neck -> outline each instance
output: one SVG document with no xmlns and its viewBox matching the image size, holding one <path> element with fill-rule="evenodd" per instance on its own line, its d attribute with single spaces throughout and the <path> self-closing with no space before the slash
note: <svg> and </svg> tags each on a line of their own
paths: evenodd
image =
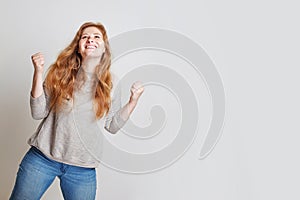
<svg viewBox="0 0 300 200">
<path fill-rule="evenodd" d="M 92 58 L 90 59 L 84 59 L 82 62 L 81 66 L 84 71 L 90 73 L 94 73 L 97 65 L 98 65 L 100 61 L 98 57 L 98 59 L 94 59 Z"/>
</svg>

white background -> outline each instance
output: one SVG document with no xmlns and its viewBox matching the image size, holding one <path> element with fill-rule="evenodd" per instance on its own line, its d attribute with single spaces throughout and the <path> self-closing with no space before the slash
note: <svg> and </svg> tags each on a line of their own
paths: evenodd
<svg viewBox="0 0 300 200">
<path fill-rule="evenodd" d="M 33 0 L 21 1 L 12 0 L 0 2 L 0 19 L 1 25 L 0 42 L 1 48 L 0 71 L 0 125 L 1 129 L 0 150 L 1 167 L 0 174 L 0 199 L 7 199 L 14 183 L 18 165 L 28 147 L 26 141 L 33 134 L 38 122 L 31 119 L 29 107 L 29 94 L 33 70 L 30 59 L 31 55 L 37 51 L 45 52 L 47 67 L 51 64 L 59 53 L 70 41 L 81 24 L 86 21 L 101 21 L 106 27 L 110 37 L 122 32 L 144 27 L 157 27 L 171 29 L 186 35 L 202 46 L 214 62 L 223 80 L 226 94 L 226 119 L 222 137 L 211 155 L 203 160 L 197 160 L 201 145 L 199 136 L 184 156 L 171 166 L 155 173 L 135 175 L 121 173 L 101 165 L 98 170 L 98 190 L 97 199 L 112 200 L 122 199 L 129 200 L 167 200 L 197 199 L 214 200 L 234 200 L 299 199 L 300 164 L 299 159 L 299 100 L 299 54 L 300 37 L 299 20 L 300 16 L 298 2 L 290 0 L 282 1 L 261 0 L 243 1 L 233 0 L 223 1 L 219 0 L 203 1 L 174 1 L 170 0 L 126 1 L 117 0 L 105 1 L 43 1 Z M 46 193 L 43 200 L 62 199 L 57 180 Z"/>
</svg>

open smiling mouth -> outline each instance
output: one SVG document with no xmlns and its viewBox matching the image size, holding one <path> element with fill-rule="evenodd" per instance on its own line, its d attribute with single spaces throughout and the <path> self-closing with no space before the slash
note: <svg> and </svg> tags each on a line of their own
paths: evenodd
<svg viewBox="0 0 300 200">
<path fill-rule="evenodd" d="M 98 47 L 95 45 L 86 45 L 85 48 L 88 49 L 96 49 Z"/>
</svg>

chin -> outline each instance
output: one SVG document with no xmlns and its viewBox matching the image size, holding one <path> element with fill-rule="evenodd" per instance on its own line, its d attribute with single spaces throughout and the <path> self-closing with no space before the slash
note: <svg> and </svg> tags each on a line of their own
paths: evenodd
<svg viewBox="0 0 300 200">
<path fill-rule="evenodd" d="M 86 57 L 83 59 L 101 59 L 102 55 L 103 54 L 100 55 L 92 54 L 88 54 L 84 56 Z"/>
</svg>

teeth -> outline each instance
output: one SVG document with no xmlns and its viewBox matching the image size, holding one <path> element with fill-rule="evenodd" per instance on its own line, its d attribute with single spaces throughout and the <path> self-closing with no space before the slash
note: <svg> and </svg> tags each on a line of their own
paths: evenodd
<svg viewBox="0 0 300 200">
<path fill-rule="evenodd" d="M 97 47 L 93 46 L 86 46 L 87 49 L 95 49 Z"/>
</svg>

